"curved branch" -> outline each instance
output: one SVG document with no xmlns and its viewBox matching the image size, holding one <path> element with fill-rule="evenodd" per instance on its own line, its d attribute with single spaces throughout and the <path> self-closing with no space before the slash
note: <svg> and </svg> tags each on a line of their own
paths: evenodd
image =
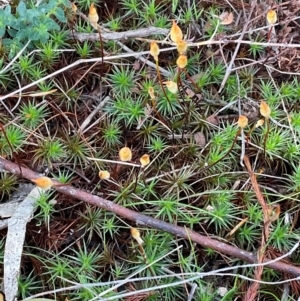
<svg viewBox="0 0 300 301">
<path fill-rule="evenodd" d="M 76 199 L 87 202 L 91 204 L 106 210 L 112 212 L 129 220 L 136 222 L 137 224 L 161 230 L 183 238 L 188 239 L 204 247 L 214 249 L 215 251 L 235 257 L 250 263 L 257 263 L 257 258 L 256 254 L 244 250 L 208 237 L 186 228 L 178 226 L 150 217 L 126 208 L 100 197 L 70 186 L 56 186 L 54 184 L 53 188 L 62 193 Z M 297 277 L 300 276 L 300 267 L 299 267 L 279 261 L 277 262 L 272 262 L 266 266 Z M 2 158 L 0 158 L 0 168 L 1 168 L 14 174 L 20 175 L 20 171 L 18 165 Z M 22 176 L 27 179 L 32 179 L 40 177 L 39 174 L 29 169 L 22 167 Z M 59 185 L 60 183 L 53 180 L 55 184 Z M 267 262 L 270 260 L 266 258 L 263 262 Z"/>
</svg>

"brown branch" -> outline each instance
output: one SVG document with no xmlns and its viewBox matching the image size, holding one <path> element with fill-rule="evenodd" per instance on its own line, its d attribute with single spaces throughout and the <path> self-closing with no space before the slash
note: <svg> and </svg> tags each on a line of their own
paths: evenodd
<svg viewBox="0 0 300 301">
<path fill-rule="evenodd" d="M 244 156 L 244 162 L 250 176 L 251 183 L 257 199 L 262 208 L 264 217 L 264 222 L 265 224 L 269 222 L 269 215 L 268 213 L 269 207 L 265 200 L 263 195 L 260 190 L 256 177 L 251 167 L 251 165 L 248 157 L 246 156 Z M 267 235 L 266 234 L 267 237 L 266 238 L 269 236 Z"/>
<path fill-rule="evenodd" d="M 76 199 L 87 202 L 90 204 L 94 205 L 123 217 L 140 225 L 153 228 L 164 231 L 183 238 L 188 239 L 206 248 L 210 248 L 221 253 L 235 257 L 250 263 L 254 263 L 257 262 L 257 258 L 255 254 L 246 251 L 211 238 L 204 236 L 189 229 L 171 224 L 139 213 L 109 201 L 100 197 L 70 186 L 58 186 L 54 187 L 57 191 Z M 296 277 L 300 276 L 300 267 L 299 267 L 279 261 L 277 262 L 273 262 L 267 265 L 268 267 L 291 275 Z M 17 164 L 8 161 L 0 157 L 0 168 L 15 174 L 18 175 L 20 174 Z M 23 178 L 32 179 L 40 177 L 41 175 L 29 169 L 22 167 Z M 56 185 L 61 184 L 53 180 Z M 268 262 L 268 258 L 263 261 Z"/>
<path fill-rule="evenodd" d="M 264 223 L 263 227 L 262 232 L 261 244 L 257 254 L 257 262 L 260 263 L 264 262 L 265 256 L 266 244 L 269 237 L 269 229 L 271 222 L 269 216 L 269 207 L 260 189 L 257 181 L 256 176 L 253 171 L 248 157 L 244 155 L 244 161 L 247 169 L 250 176 L 251 183 L 257 199 L 262 208 L 264 219 Z M 243 300 L 248 301 L 252 301 L 256 299 L 258 292 L 260 286 L 259 281 L 262 275 L 264 266 L 256 266 L 254 274 L 254 278 L 256 281 L 251 284 L 247 290 L 246 294 L 244 296 Z"/>
</svg>

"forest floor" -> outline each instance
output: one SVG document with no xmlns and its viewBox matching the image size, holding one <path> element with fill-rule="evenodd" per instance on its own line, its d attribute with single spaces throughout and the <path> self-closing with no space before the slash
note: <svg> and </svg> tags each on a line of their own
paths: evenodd
<svg viewBox="0 0 300 301">
<path fill-rule="evenodd" d="M 300 160 L 300 26 L 299 22 L 300 2 L 296 0 L 283 2 L 267 1 L 123 0 L 99 1 L 81 0 L 72 4 L 65 0 L 42 0 L 38 3 L 13 2 L 0 8 L 0 151 L 1 176 L 0 181 L 0 254 L 2 289 L 8 301 L 38 298 L 56 300 L 122 300 L 131 301 L 154 300 L 246 300 L 300 300 L 300 285 L 296 278 L 300 276 L 299 226 Z"/>
</svg>

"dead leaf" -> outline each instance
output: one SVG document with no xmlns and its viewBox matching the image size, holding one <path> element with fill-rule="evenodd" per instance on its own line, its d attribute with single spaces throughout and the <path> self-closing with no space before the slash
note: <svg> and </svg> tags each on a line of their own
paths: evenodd
<svg viewBox="0 0 300 301">
<path fill-rule="evenodd" d="M 197 82 L 204 76 L 205 72 L 202 72 L 195 74 L 191 76 L 191 80 L 196 83 Z"/>
<path fill-rule="evenodd" d="M 211 115 L 207 117 L 206 120 L 208 122 L 214 125 L 219 125 L 219 120 L 217 116 L 215 115 Z"/>
<path fill-rule="evenodd" d="M 203 133 L 201 132 L 196 132 L 194 135 L 194 139 L 197 144 L 201 147 L 204 147 L 206 144 L 206 139 Z"/>
<path fill-rule="evenodd" d="M 196 93 L 196 96 L 198 100 L 202 100 L 203 96 L 202 98 L 202 94 L 198 93 L 197 95 Z"/>
<path fill-rule="evenodd" d="M 192 98 L 195 96 L 195 92 L 188 88 L 187 87 L 185 91 L 187 95 L 187 97 Z"/>
<path fill-rule="evenodd" d="M 136 60 L 133 64 L 133 70 L 136 70 L 134 71 L 140 70 L 141 66 L 140 62 L 138 61 L 140 60 Z"/>
<path fill-rule="evenodd" d="M 219 17 L 220 21 L 221 20 L 220 24 L 225 25 L 230 25 L 233 21 L 233 15 L 232 11 L 231 13 L 229 13 L 225 11 L 225 12 L 222 13 Z"/>
<path fill-rule="evenodd" d="M 210 21 L 206 22 L 203 28 L 203 31 L 206 32 L 207 32 L 212 29 L 212 22 L 208 22 Z"/>
</svg>

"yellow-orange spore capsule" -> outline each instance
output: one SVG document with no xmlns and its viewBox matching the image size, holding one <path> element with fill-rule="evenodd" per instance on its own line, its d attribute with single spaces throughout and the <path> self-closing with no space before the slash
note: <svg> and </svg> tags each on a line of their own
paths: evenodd
<svg viewBox="0 0 300 301">
<path fill-rule="evenodd" d="M 105 170 L 100 170 L 98 174 L 100 179 L 102 180 L 106 180 L 110 178 L 110 174 L 109 172 Z"/>
<path fill-rule="evenodd" d="M 160 50 L 158 44 L 155 42 L 151 42 L 150 45 L 150 53 L 153 57 L 156 60 L 154 61 L 158 61 L 158 56 L 160 52 Z"/>
<path fill-rule="evenodd" d="M 268 208 L 267 212 L 268 214 L 269 221 L 273 222 L 274 221 L 278 219 L 281 211 L 280 206 L 281 205 L 276 205 L 276 206 Z"/>
<path fill-rule="evenodd" d="M 143 167 L 147 166 L 150 162 L 150 156 L 147 154 L 145 154 L 141 156 L 140 159 L 141 166 Z"/>
<path fill-rule="evenodd" d="M 129 161 L 133 160 L 132 159 L 132 152 L 130 148 L 128 147 L 124 147 L 119 150 L 119 156 L 120 160 L 124 162 Z"/>
<path fill-rule="evenodd" d="M 176 94 L 178 91 L 178 87 L 177 83 L 176 83 L 173 81 L 166 81 L 162 83 L 165 84 L 167 88 L 171 93 Z"/>
<path fill-rule="evenodd" d="M 264 123 L 264 119 L 261 119 L 257 121 L 255 125 L 255 128 L 257 128 L 263 125 Z"/>
<path fill-rule="evenodd" d="M 184 54 L 187 50 L 187 42 L 184 40 L 182 40 L 178 42 L 177 45 L 177 49 L 180 54 Z"/>
<path fill-rule="evenodd" d="M 184 69 L 186 67 L 187 63 L 187 56 L 185 55 L 180 55 L 177 60 L 176 62 L 178 67 L 182 69 Z"/>
<path fill-rule="evenodd" d="M 76 13 L 77 11 L 77 7 L 74 2 L 71 2 L 71 6 L 72 12 Z"/>
<path fill-rule="evenodd" d="M 262 101 L 260 105 L 260 111 L 261 115 L 265 117 L 265 118 L 269 118 L 271 113 L 271 109 L 270 108 L 266 102 Z"/>
<path fill-rule="evenodd" d="M 41 177 L 36 179 L 32 179 L 30 180 L 36 184 L 36 185 L 44 190 L 46 190 L 50 189 L 53 185 L 53 183 L 51 179 L 47 177 Z"/>
<path fill-rule="evenodd" d="M 267 16 L 266 16 L 268 24 L 270 25 L 274 25 L 277 21 L 277 15 L 276 11 L 275 11 L 271 9 L 271 11 L 270 9 L 267 13 Z"/>
<path fill-rule="evenodd" d="M 131 234 L 132 237 L 136 240 L 139 245 L 143 244 L 144 243 L 140 236 L 140 234 L 139 230 L 135 228 L 131 228 L 130 230 Z"/>
<path fill-rule="evenodd" d="M 97 29 L 97 24 L 99 20 L 99 17 L 97 13 L 96 9 L 94 5 L 94 4 L 93 2 L 90 6 L 89 11 L 88 18 L 92 26 Z"/>
<path fill-rule="evenodd" d="M 154 100 L 155 99 L 154 88 L 153 87 L 149 87 L 148 90 L 148 92 L 150 96 L 150 98 Z"/>
<path fill-rule="evenodd" d="M 170 31 L 170 37 L 173 42 L 176 43 L 180 42 L 183 38 L 183 36 L 182 32 L 180 28 L 174 20 L 173 19 L 173 23 Z"/>
<path fill-rule="evenodd" d="M 238 121 L 238 126 L 243 129 L 248 125 L 248 118 L 246 116 L 242 115 L 240 115 Z"/>
</svg>

